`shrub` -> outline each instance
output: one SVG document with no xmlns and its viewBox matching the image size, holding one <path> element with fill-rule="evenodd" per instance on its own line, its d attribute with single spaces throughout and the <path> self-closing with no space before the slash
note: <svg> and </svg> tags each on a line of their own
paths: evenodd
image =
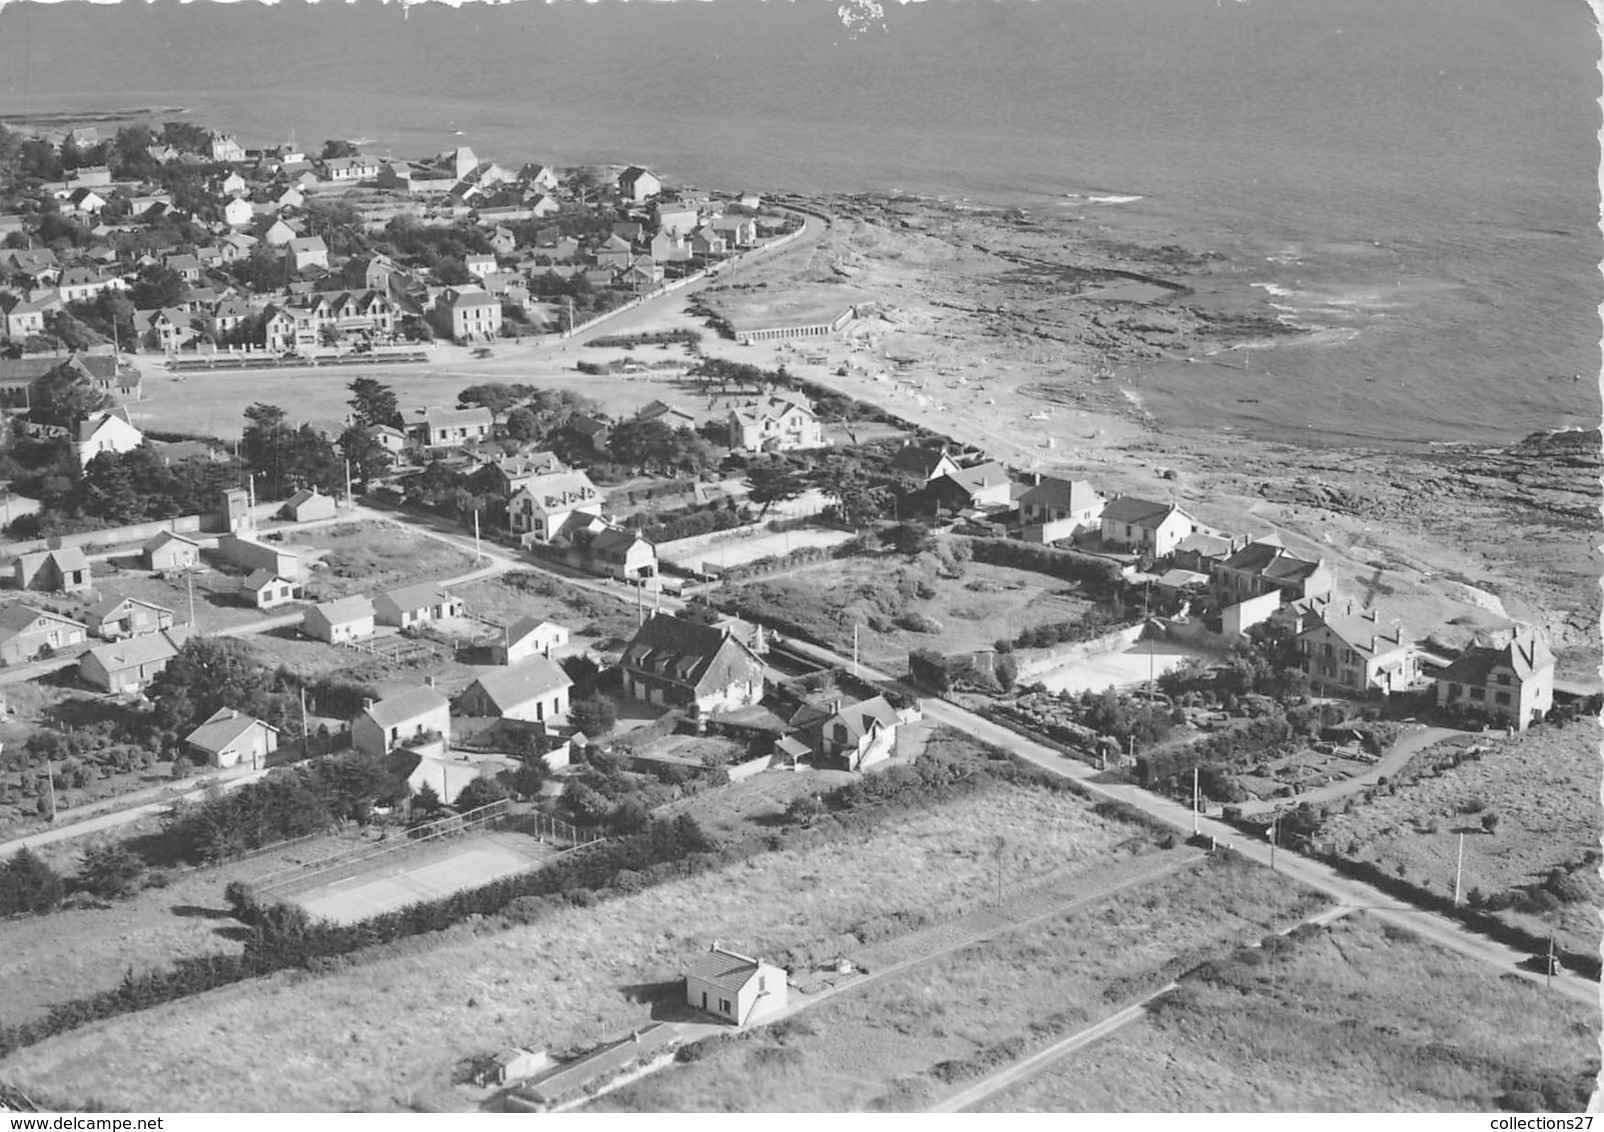
<svg viewBox="0 0 1604 1132">
<path fill-rule="evenodd" d="M 19 850 L 0 866 L 0 917 L 20 913 L 43 913 L 51 910 L 60 902 L 64 887 L 61 877 L 33 852 L 25 848 Z"/>
<path fill-rule="evenodd" d="M 1483 815 L 1481 820 L 1481 824 L 1484 830 L 1490 835 L 1495 835 L 1500 821 L 1499 815 L 1495 812 L 1490 812 Z"/>
<path fill-rule="evenodd" d="M 90 849 L 85 854 L 77 875 L 77 883 L 82 889 L 104 899 L 115 899 L 127 897 L 137 890 L 145 868 L 144 862 L 122 845 L 115 844 Z"/>
</svg>

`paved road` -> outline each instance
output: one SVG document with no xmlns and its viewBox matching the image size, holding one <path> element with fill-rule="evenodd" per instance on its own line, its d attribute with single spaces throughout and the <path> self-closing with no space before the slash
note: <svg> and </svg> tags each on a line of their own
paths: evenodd
<svg viewBox="0 0 1604 1132">
<path fill-rule="evenodd" d="M 1364 883 L 1342 876 L 1324 864 L 1256 840 L 1222 822 L 1192 813 L 1189 807 L 1129 784 L 1090 781 L 1099 773 L 1094 767 L 1066 756 L 944 700 L 925 699 L 924 715 L 1013 753 L 1047 771 L 1077 781 L 1095 795 L 1127 803 L 1185 833 L 1191 833 L 1195 822 L 1198 832 L 1260 864 L 1273 868 L 1335 898 L 1340 904 L 1369 911 L 1380 919 L 1411 931 L 1439 945 L 1508 973 L 1542 983 L 1544 977 L 1521 966 L 1531 956 L 1472 932 L 1457 923 L 1394 898 Z M 1599 1005 L 1599 985 L 1566 971 L 1552 980 L 1554 990 L 1591 1006 Z M 792 641 L 793 645 L 838 665 L 850 665 L 850 660 L 825 649 Z M 872 679 L 889 680 L 896 678 L 860 664 L 860 671 Z"/>
</svg>

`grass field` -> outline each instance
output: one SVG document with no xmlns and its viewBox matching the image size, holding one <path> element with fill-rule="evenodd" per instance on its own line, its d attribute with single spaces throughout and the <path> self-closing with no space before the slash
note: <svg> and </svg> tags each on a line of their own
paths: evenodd
<svg viewBox="0 0 1604 1132">
<path fill-rule="evenodd" d="M 386 590 L 418 582 L 442 580 L 468 572 L 474 565 L 471 555 L 408 528 L 381 522 L 352 522 L 317 528 L 302 533 L 295 542 L 286 542 L 286 547 L 303 554 L 303 566 L 314 560 L 319 563 L 307 572 L 306 592 L 309 600 L 322 601 L 360 593 L 373 597 Z"/>
<path fill-rule="evenodd" d="M 1390 795 L 1383 793 L 1327 820 L 1321 836 L 1338 852 L 1368 862 L 1442 893 L 1452 894 L 1461 830 L 1465 830 L 1463 892 L 1476 888 L 1485 896 L 1543 881 L 1551 869 L 1580 863 L 1586 854 L 1597 849 L 1604 816 L 1599 797 L 1599 733 L 1595 725 L 1580 721 L 1562 728 L 1542 727 L 1512 740 L 1482 736 L 1451 741 L 1461 749 L 1475 742 L 1490 748 L 1479 758 L 1422 778 Z M 1595 955 L 1600 943 L 1599 907 L 1604 904 L 1604 887 L 1593 865 L 1571 873 L 1590 896 L 1540 917 L 1506 909 L 1500 915 L 1541 935 L 1554 929 L 1558 943 Z M 1490 810 L 1500 817 L 1495 833 L 1484 832 L 1481 816 Z M 1429 750 L 1416 757 L 1412 765 L 1430 767 L 1441 752 Z"/>
<path fill-rule="evenodd" d="M 1516 976 L 1499 976 L 1475 961 L 1438 948 L 1358 913 L 1260 962 L 1225 984 L 1192 979 L 1176 1003 L 1056 1063 L 987 1102 L 982 1111 L 1250 1111 L 1489 1111 L 1499 1109 L 1499 1097 L 1520 1082 L 1549 1072 L 1576 1089 L 1584 1105 L 1599 1067 L 1599 1013 Z"/>
<path fill-rule="evenodd" d="M 860 948 L 857 933 L 889 933 L 908 922 L 968 911 L 992 890 L 995 837 L 1006 837 L 1019 881 L 1060 869 L 1094 870 L 1134 831 L 1100 818 L 1073 796 L 1038 788 L 1001 785 L 938 809 L 899 815 L 869 832 L 790 851 L 769 852 L 725 870 L 676 881 L 591 907 L 566 909 L 530 926 L 498 930 L 489 925 L 465 925 L 321 978 L 289 973 L 110 1022 L 21 1051 L 0 1063 L 0 1077 L 34 1095 L 115 1109 L 212 1110 L 384 1110 L 406 1102 L 409 1090 L 428 1093 L 447 1087 L 455 1062 L 517 1044 L 561 1051 L 643 1023 L 649 1015 L 635 988 L 673 978 L 687 959 L 718 939 L 769 955 L 828 957 Z"/>
<path fill-rule="evenodd" d="M 351 835 L 330 835 L 219 868 L 170 870 L 165 888 L 148 888 L 133 897 L 104 907 L 64 910 L 44 916 L 18 918 L 4 922 L 5 947 L 0 947 L 0 1019 L 13 1024 L 43 1014 L 50 1005 L 117 986 L 129 969 L 139 972 L 168 967 L 175 959 L 239 951 L 239 925 L 229 917 L 222 891 L 230 880 L 252 881 L 292 862 L 322 856 L 354 843 Z M 57 868 L 70 870 L 86 843 L 70 842 L 51 846 L 43 855 Z"/>
<path fill-rule="evenodd" d="M 910 568 L 901 559 L 856 558 L 838 560 L 776 580 L 735 585 L 722 592 L 733 598 L 746 597 L 800 623 L 837 649 L 851 650 L 854 624 L 859 625 L 859 653 L 867 663 L 900 665 L 913 648 L 933 648 L 951 654 L 992 644 L 997 638 L 1014 635 L 1027 626 L 1072 619 L 1084 613 L 1090 604 L 1067 583 L 1028 571 L 970 562 L 959 579 L 923 575 L 935 589 L 934 597 L 907 599 L 901 609 L 935 618 L 941 631 L 924 633 L 889 626 L 884 608 L 876 602 L 875 594 L 895 598 L 893 579 L 899 569 Z M 883 629 L 871 628 L 871 621 L 878 621 Z"/>
<path fill-rule="evenodd" d="M 554 622 L 569 629 L 572 635 L 597 643 L 612 639 L 629 639 L 637 628 L 636 612 L 630 604 L 594 594 L 552 576 L 528 571 L 514 572 L 452 588 L 466 604 L 470 613 L 487 621 L 510 624 L 524 617 L 533 617 Z"/>
<path fill-rule="evenodd" d="M 677 1065 L 600 1099 L 590 1108 L 601 1111 L 818 1111 L 919 1110 L 983 1074 L 988 1050 L 1007 1049 L 1004 1064 L 1114 1013 L 1130 1000 L 1164 983 L 1171 960 L 1253 941 L 1320 905 L 1320 898 L 1267 871 L 1215 858 L 1032 926 L 968 946 L 832 999 L 690 1064 Z M 731 1081 L 743 1082 L 739 1091 L 717 1086 Z"/>
</svg>

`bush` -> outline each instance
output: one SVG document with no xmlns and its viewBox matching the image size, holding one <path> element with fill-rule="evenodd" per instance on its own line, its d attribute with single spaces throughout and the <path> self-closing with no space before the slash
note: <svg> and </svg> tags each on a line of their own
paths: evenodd
<svg viewBox="0 0 1604 1132">
<path fill-rule="evenodd" d="M 140 880 L 145 870 L 144 862 L 122 845 L 114 844 L 90 849 L 85 854 L 77 875 L 77 883 L 82 889 L 104 899 L 119 899 L 131 895 L 138 890 Z"/>
<path fill-rule="evenodd" d="M 0 917 L 22 913 L 43 913 L 51 910 L 59 903 L 65 887 L 60 876 L 32 851 L 25 848 L 19 850 L 0 866 Z"/>
<path fill-rule="evenodd" d="M 617 724 L 617 707 L 610 698 L 597 694 L 587 699 L 577 700 L 570 705 L 569 722 L 587 737 L 593 738 L 608 734 Z"/>
</svg>

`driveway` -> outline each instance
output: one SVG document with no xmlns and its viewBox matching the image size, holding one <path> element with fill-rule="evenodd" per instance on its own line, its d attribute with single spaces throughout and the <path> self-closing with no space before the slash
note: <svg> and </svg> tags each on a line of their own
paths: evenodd
<svg viewBox="0 0 1604 1132">
<path fill-rule="evenodd" d="M 1306 803 L 1317 805 L 1351 796 L 1375 784 L 1383 777 L 1394 778 L 1416 753 L 1446 739 L 1468 734 L 1462 731 L 1438 727 L 1417 727 L 1399 738 L 1376 765 L 1360 775 L 1311 790 L 1291 798 L 1262 800 L 1240 804 L 1239 808 L 1245 816 Z"/>
</svg>

